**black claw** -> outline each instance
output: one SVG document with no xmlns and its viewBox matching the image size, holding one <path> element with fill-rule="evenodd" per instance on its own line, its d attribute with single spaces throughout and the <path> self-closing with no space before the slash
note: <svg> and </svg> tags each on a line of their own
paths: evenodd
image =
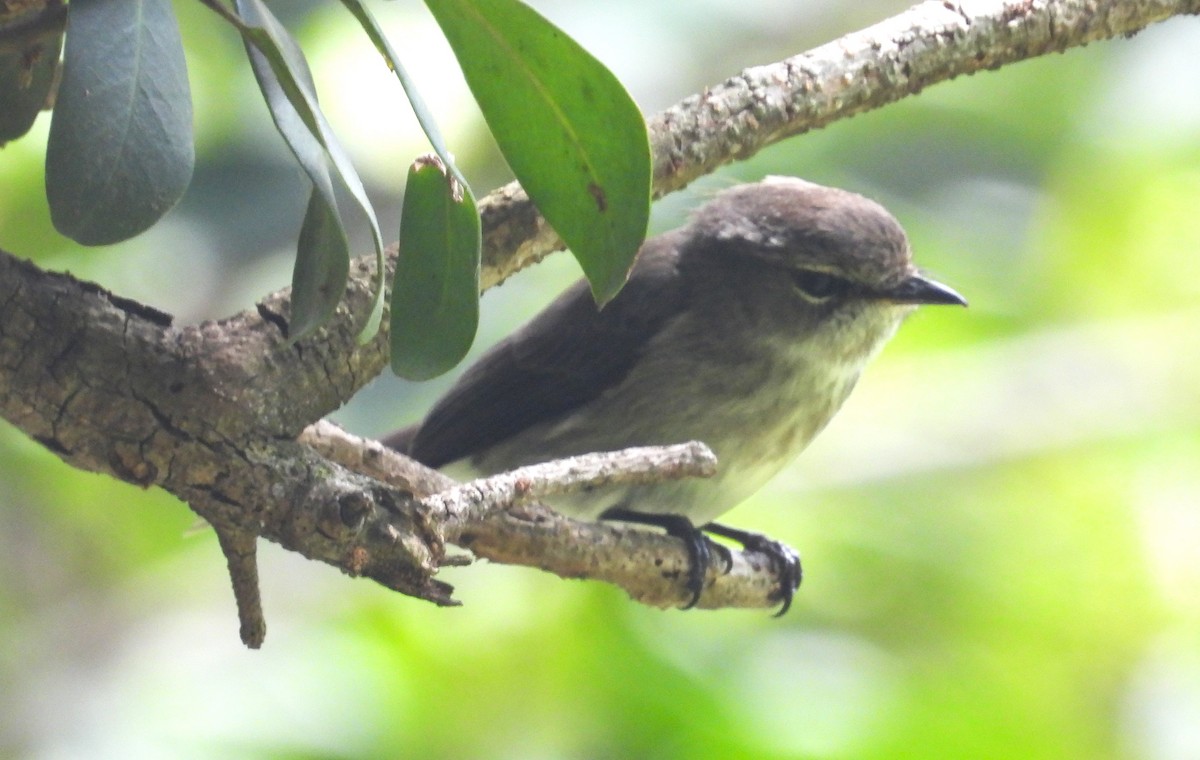
<svg viewBox="0 0 1200 760">
<path fill-rule="evenodd" d="M 709 540 L 689 522 L 690 531 L 685 533 L 681 529 L 678 533 L 667 528 L 668 534 L 676 536 L 684 541 L 689 555 L 689 564 L 687 580 L 687 588 L 691 595 L 690 600 L 682 609 L 692 609 L 698 602 L 703 589 L 703 583 L 712 559 Z"/>
<path fill-rule="evenodd" d="M 690 559 L 685 588 L 691 593 L 690 601 L 681 609 L 690 609 L 699 602 L 708 568 L 712 565 L 715 554 L 720 556 L 728 573 L 732 568 L 732 554 L 729 548 L 710 540 L 704 533 L 711 533 L 740 543 L 745 550 L 762 554 L 768 557 L 779 583 L 776 595 L 782 605 L 774 617 L 782 617 L 789 609 L 803 576 L 800 555 L 789 546 L 761 534 L 711 522 L 697 529 L 686 516 L 675 514 L 657 514 L 636 512 L 625 508 L 615 507 L 603 513 L 600 518 L 661 527 L 670 535 L 683 540 Z"/>
<path fill-rule="evenodd" d="M 701 530 L 739 542 L 747 550 L 764 554 L 768 557 L 779 581 L 777 594 L 781 602 L 781 607 L 774 617 L 781 617 L 789 610 L 796 590 L 800 587 L 803 575 L 799 554 L 789 546 L 761 534 L 713 523 L 702 526 Z"/>
<path fill-rule="evenodd" d="M 732 566 L 732 555 L 727 548 L 713 542 L 685 516 L 674 514 L 654 514 L 637 512 L 623 508 L 611 508 L 602 514 L 601 518 L 654 526 L 662 528 L 670 535 L 683 540 L 690 559 L 686 581 L 686 587 L 691 595 L 688 603 L 681 609 L 690 609 L 696 605 L 700 598 L 708 568 L 712 565 L 714 552 L 720 555 L 728 571 Z"/>
</svg>

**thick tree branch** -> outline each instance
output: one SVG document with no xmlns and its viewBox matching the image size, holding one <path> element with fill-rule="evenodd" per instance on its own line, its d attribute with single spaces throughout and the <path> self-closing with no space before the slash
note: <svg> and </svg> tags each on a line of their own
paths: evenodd
<svg viewBox="0 0 1200 760">
<path fill-rule="evenodd" d="M 222 321 L 175 329 L 167 317 L 64 275 L 45 273 L 30 264 L 0 251 L 0 414 L 71 465 L 144 486 L 157 485 L 179 497 L 223 533 L 248 532 L 396 589 L 440 603 L 450 603 L 448 586 L 431 581 L 443 553 L 440 539 L 418 510 L 405 507 L 405 495 L 329 461 L 294 440 L 306 423 L 329 412 L 366 380 L 360 373 L 361 357 L 381 353 L 379 346 L 333 353 L 355 343 L 353 322 L 343 312 L 319 338 L 291 346 L 282 338 L 275 311 L 282 297 L 268 298 L 258 309 Z M 361 284 L 350 295 L 351 308 L 364 309 L 366 293 Z M 363 553 L 363 541 L 371 542 L 372 551 Z"/>
<path fill-rule="evenodd" d="M 445 556 L 444 543 L 450 540 L 496 561 L 534 564 L 567 577 L 604 578 L 625 588 L 638 599 L 664 606 L 687 601 L 682 581 L 687 560 L 679 541 L 647 531 L 571 521 L 523 501 L 520 475 L 484 484 L 509 489 L 490 503 L 477 482 L 466 520 L 446 503 L 445 485 L 436 474 L 413 468 L 402 482 L 369 468 L 392 456 L 374 444 L 349 445 L 360 453 L 354 463 L 296 440 L 306 426 L 336 409 L 386 366 L 386 335 L 365 346 L 356 345 L 357 317 L 367 311 L 371 262 L 356 261 L 344 302 L 331 322 L 312 337 L 290 346 L 283 338 L 289 305 L 286 290 L 266 297 L 255 310 L 196 326 L 174 327 L 169 317 L 64 275 L 48 274 L 0 250 L 0 415 L 55 452 L 70 465 L 172 492 L 220 529 L 241 607 L 244 637 L 256 643 L 263 629 L 254 583 L 253 535 L 414 596 L 452 605 L 449 587 L 433 579 L 438 567 L 458 561 Z M 652 118 L 656 193 L 660 195 L 781 139 L 884 104 L 954 76 L 1135 31 L 1171 15 L 1200 13 L 1200 0 L 1029 0 L 927 3 L 885 22 L 783 62 L 751 69 Z M 485 226 L 485 288 L 556 249 L 558 242 L 518 189 L 509 185 L 481 203 Z M 769 606 L 778 584 L 765 556 L 736 552 L 731 574 L 711 573 L 700 606 Z"/>
</svg>

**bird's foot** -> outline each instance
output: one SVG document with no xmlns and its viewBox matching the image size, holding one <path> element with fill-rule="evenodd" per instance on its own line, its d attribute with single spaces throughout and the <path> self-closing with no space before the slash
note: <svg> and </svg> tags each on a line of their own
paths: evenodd
<svg viewBox="0 0 1200 760">
<path fill-rule="evenodd" d="M 601 514 L 602 519 L 613 520 L 660 527 L 669 535 L 680 539 L 684 542 L 689 558 L 686 587 L 691 595 L 689 601 L 681 609 L 690 609 L 698 603 L 709 567 L 713 565 L 714 557 L 719 557 L 728 572 L 732 567 L 732 556 L 728 548 L 711 540 L 684 515 L 644 513 L 621 508 L 612 508 Z"/>
<path fill-rule="evenodd" d="M 759 533 L 734 528 L 716 523 L 707 523 L 700 530 L 730 539 L 741 544 L 746 550 L 763 554 L 768 557 L 779 581 L 777 595 L 782 604 L 775 616 L 779 617 L 785 614 L 790 608 L 795 592 L 801 584 L 803 573 L 799 554 L 789 546 Z"/>
</svg>

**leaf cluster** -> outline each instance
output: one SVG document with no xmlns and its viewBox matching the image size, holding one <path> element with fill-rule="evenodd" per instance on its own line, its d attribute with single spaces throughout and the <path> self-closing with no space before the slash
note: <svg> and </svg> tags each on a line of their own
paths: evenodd
<svg viewBox="0 0 1200 760">
<path fill-rule="evenodd" d="M 61 233 L 87 246 L 121 242 L 149 228 L 178 202 L 190 183 L 194 164 L 193 111 L 183 44 L 171 0 L 72 0 L 68 6 L 52 0 L 35 20 L 36 34 L 0 31 L 22 44 L 0 47 L 0 99 L 11 104 L 0 121 L 0 141 L 24 135 L 43 106 L 54 100 L 46 163 L 46 190 L 53 222 Z M 501 151 L 533 201 L 576 256 L 600 305 L 621 289 L 645 233 L 649 210 L 651 173 L 649 140 L 642 114 L 614 75 L 570 37 L 518 0 L 426 0 L 426 5 L 445 34 Z M 293 272 L 289 338 L 297 340 L 320 328 L 341 304 L 349 271 L 350 253 L 344 205 L 351 205 L 369 227 L 379 273 L 371 310 L 362 317 L 361 340 L 370 339 L 379 329 L 387 295 L 384 236 L 364 185 L 320 107 L 315 84 L 302 49 L 262 0 L 199 0 L 240 33 L 251 68 L 276 126 L 312 187 L 300 226 Z M 475 337 L 479 317 L 480 225 L 474 195 L 402 62 L 362 0 L 341 0 L 398 80 L 434 152 L 413 161 L 405 189 L 390 315 L 391 364 L 397 375 L 424 380 L 449 370 L 464 357 Z"/>
</svg>

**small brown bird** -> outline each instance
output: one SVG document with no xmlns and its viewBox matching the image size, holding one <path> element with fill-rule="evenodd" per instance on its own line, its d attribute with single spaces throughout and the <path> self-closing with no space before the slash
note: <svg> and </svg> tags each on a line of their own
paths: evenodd
<svg viewBox="0 0 1200 760">
<path fill-rule="evenodd" d="M 650 239 L 643 246 L 625 288 L 603 309 L 597 309 L 584 282 L 575 284 L 526 325 L 484 354 L 418 424 L 390 435 L 384 442 L 429 466 L 482 475 L 567 456 L 634 446 L 704 441 L 720 461 L 715 477 L 599 490 L 553 502 L 552 507 L 575 517 L 614 519 L 660 526 L 686 541 L 693 561 L 688 581 L 693 604 L 698 600 L 713 545 L 699 530 L 725 536 L 771 554 L 780 567 L 782 615 L 800 581 L 799 558 L 790 549 L 765 537 L 710 522 L 750 496 L 800 453 L 840 408 L 867 362 L 918 304 L 966 304 L 957 292 L 921 274 L 912 263 L 909 244 L 900 225 L 883 207 L 857 194 L 784 176 L 722 191 L 681 228 Z"/>
</svg>

